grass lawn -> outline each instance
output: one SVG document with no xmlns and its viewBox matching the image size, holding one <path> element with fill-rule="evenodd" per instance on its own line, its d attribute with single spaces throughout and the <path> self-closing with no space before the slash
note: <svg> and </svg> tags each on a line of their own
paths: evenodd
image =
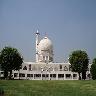
<svg viewBox="0 0 96 96">
<path fill-rule="evenodd" d="M 46 80 L 42 81 L 38 81 L 24 80 L 0 80 L 0 88 L 3 88 L 5 93 L 5 95 L 3 96 L 96 96 L 96 81 L 91 80 L 89 81 L 77 81 L 79 80 L 75 81 L 44 81 Z"/>
</svg>

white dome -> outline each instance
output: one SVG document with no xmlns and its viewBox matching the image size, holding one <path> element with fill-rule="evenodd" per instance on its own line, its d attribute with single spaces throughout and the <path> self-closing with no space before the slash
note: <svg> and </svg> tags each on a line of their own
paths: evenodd
<svg viewBox="0 0 96 96">
<path fill-rule="evenodd" d="M 40 42 L 38 47 L 40 51 L 41 49 L 41 51 L 48 50 L 53 50 L 53 46 L 51 40 L 46 37 L 44 37 Z"/>
</svg>

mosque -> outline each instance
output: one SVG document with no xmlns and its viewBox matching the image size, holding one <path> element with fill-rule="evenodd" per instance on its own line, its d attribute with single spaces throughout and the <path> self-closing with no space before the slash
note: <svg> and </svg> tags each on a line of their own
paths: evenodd
<svg viewBox="0 0 96 96">
<path fill-rule="evenodd" d="M 71 71 L 70 63 L 69 62 L 67 63 L 54 63 L 53 60 L 53 45 L 51 41 L 48 37 L 44 37 L 44 38 L 40 40 L 40 35 L 37 29 L 36 36 L 36 62 L 23 62 L 22 67 L 19 71 L 13 71 L 13 78 L 16 79 L 20 79 L 35 80 L 78 80 L 78 73 L 74 72 Z M 90 77 L 90 64 L 89 66 L 86 76 L 87 74 L 87 79 L 91 78 Z"/>
</svg>

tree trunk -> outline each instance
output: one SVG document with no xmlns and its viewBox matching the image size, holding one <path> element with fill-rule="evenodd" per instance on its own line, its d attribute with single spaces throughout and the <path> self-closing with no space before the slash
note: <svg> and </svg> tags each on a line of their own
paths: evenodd
<svg viewBox="0 0 96 96">
<path fill-rule="evenodd" d="M 9 80 L 13 79 L 12 78 L 12 70 L 10 71 Z"/>
<path fill-rule="evenodd" d="M 79 78 L 80 81 L 81 79 L 80 72 L 79 74 L 78 72 Z"/>
<path fill-rule="evenodd" d="M 86 78 L 86 71 L 83 71 L 82 74 L 82 79 L 85 80 Z"/>
<path fill-rule="evenodd" d="M 8 75 L 8 72 L 6 71 L 4 71 L 4 79 L 7 79 Z"/>
</svg>

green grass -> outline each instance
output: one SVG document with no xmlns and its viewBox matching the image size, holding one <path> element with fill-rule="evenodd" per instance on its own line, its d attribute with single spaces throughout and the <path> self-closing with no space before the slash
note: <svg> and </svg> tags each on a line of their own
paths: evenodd
<svg viewBox="0 0 96 96">
<path fill-rule="evenodd" d="M 0 80 L 0 88 L 2 87 L 4 89 L 5 95 L 3 96 L 96 96 L 96 81 L 91 80 L 89 81 L 39 81 L 23 80 Z"/>
</svg>

